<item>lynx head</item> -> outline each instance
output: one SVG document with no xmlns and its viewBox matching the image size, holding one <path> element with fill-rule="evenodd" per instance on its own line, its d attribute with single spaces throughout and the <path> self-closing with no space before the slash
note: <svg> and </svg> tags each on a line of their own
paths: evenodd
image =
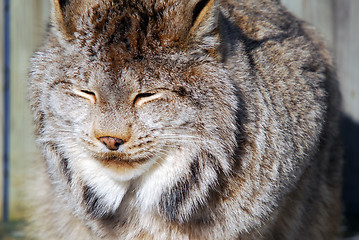
<svg viewBox="0 0 359 240">
<path fill-rule="evenodd" d="M 231 163 L 229 159 L 236 144 L 235 114 L 237 102 L 231 76 L 220 61 L 221 57 L 217 52 L 220 47 L 215 21 L 218 17 L 214 1 L 185 0 L 164 2 L 160 1 L 53 0 L 53 25 L 49 37 L 49 44 L 34 56 L 31 87 L 32 94 L 31 98 L 37 129 L 38 139 L 47 160 L 48 170 L 59 194 L 65 195 L 78 216 L 98 219 L 114 214 L 124 202 L 129 189 L 135 192 L 138 208 L 145 211 L 153 209 L 171 220 L 185 221 L 205 203 L 210 194 L 210 187 L 219 183 L 219 177 L 228 174 Z"/>
</svg>

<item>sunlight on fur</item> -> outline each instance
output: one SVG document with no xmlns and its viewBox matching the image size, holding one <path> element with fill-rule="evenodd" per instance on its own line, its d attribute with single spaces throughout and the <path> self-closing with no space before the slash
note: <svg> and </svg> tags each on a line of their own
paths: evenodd
<svg viewBox="0 0 359 240">
<path fill-rule="evenodd" d="M 341 215 L 340 192 L 342 160 L 338 130 L 340 98 L 332 59 L 323 42 L 312 27 L 294 17 L 276 0 L 153 0 L 149 1 L 115 0 L 53 0 L 51 25 L 43 46 L 33 55 L 30 75 L 29 92 L 38 145 L 42 153 L 35 179 L 31 182 L 33 209 L 29 227 L 29 239 L 46 239 L 86 240 L 90 239 L 125 240 L 145 239 L 268 240 L 329 240 L 338 237 Z"/>
</svg>

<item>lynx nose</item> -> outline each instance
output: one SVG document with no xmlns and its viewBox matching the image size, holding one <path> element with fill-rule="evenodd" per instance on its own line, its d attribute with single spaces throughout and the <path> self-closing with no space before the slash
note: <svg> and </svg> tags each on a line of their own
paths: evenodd
<svg viewBox="0 0 359 240">
<path fill-rule="evenodd" d="M 114 151 L 118 150 L 120 146 L 124 144 L 124 140 L 115 137 L 105 136 L 104 137 L 100 137 L 99 140 L 101 142 L 110 150 Z"/>
</svg>

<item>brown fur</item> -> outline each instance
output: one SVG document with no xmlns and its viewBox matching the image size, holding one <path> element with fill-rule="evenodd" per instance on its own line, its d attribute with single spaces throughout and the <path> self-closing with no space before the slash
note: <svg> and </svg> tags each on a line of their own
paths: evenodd
<svg viewBox="0 0 359 240">
<path fill-rule="evenodd" d="M 45 45 L 33 56 L 30 80 L 30 100 L 34 116 L 37 138 L 45 160 L 39 166 L 37 182 L 33 184 L 38 194 L 32 229 L 38 239 L 239 239 L 243 240 L 266 239 L 334 239 L 338 236 L 340 220 L 341 151 L 338 130 L 340 98 L 332 60 L 325 46 L 312 28 L 288 13 L 277 0 L 181 0 L 157 1 L 53 0 L 53 23 Z M 106 143 L 118 146 L 106 147 Z"/>
</svg>

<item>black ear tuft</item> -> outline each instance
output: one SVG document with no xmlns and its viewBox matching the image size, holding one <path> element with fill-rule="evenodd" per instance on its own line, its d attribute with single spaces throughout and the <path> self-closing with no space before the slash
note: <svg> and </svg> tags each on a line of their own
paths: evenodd
<svg viewBox="0 0 359 240">
<path fill-rule="evenodd" d="M 192 24 L 194 24 L 197 19 L 204 8 L 206 7 L 210 0 L 202 0 L 198 2 L 195 7 L 193 11 Z"/>
<path fill-rule="evenodd" d="M 63 7 L 66 6 L 69 2 L 69 0 L 58 0 L 59 4 L 61 7 L 61 8 L 65 8 Z"/>
</svg>

